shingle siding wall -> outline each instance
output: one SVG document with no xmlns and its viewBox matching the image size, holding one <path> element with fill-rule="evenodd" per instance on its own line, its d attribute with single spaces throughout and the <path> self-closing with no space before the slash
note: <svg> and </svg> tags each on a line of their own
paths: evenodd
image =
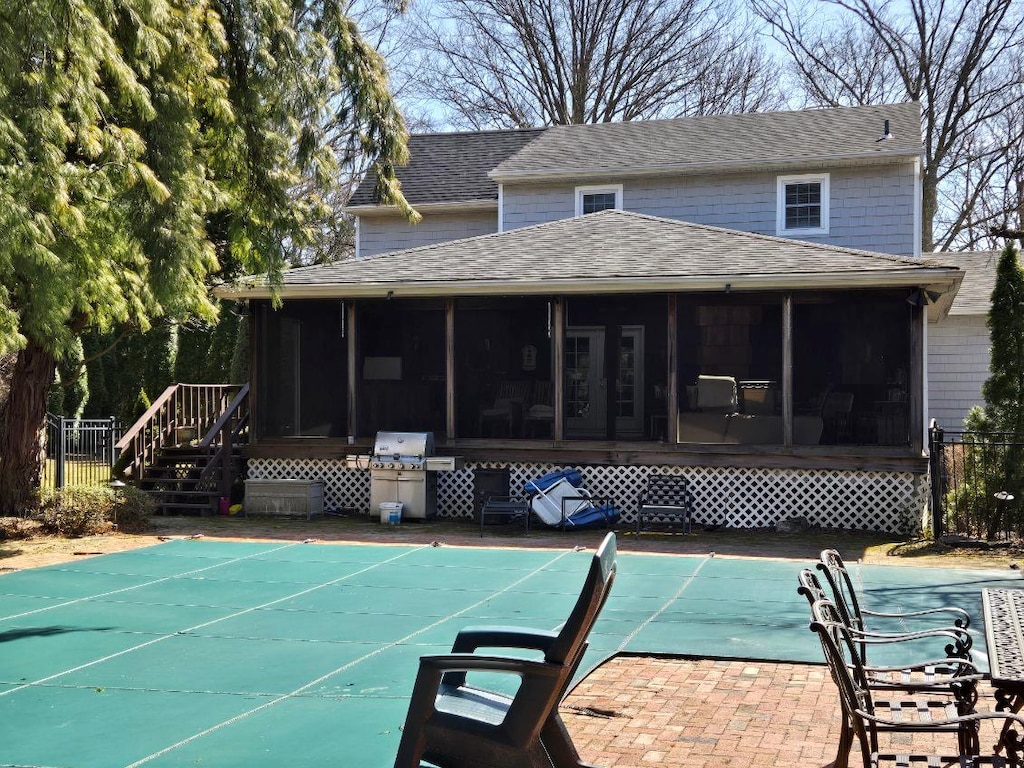
<svg viewBox="0 0 1024 768">
<path fill-rule="evenodd" d="M 493 212 L 475 212 L 460 214 L 427 212 L 419 224 L 411 225 L 396 217 L 362 217 L 360 221 L 360 257 L 402 249 L 411 248 L 497 232 L 497 214 Z"/>
<path fill-rule="evenodd" d="M 935 418 L 941 427 L 952 430 L 961 430 L 964 417 L 972 406 L 981 404 L 981 387 L 988 376 L 989 360 L 989 336 L 984 316 L 949 316 L 939 323 L 928 326 L 928 338 L 929 418 Z"/>
<path fill-rule="evenodd" d="M 623 209 L 651 215 L 770 235 L 776 234 L 777 173 L 752 173 L 699 177 L 628 179 L 623 181 Z M 909 164 L 834 170 L 830 171 L 830 235 L 806 237 L 810 241 L 908 256 L 915 254 L 914 212 L 915 184 L 913 165 Z M 553 183 L 549 184 L 505 184 L 504 193 L 505 228 L 510 229 L 547 222 L 575 215 L 575 184 Z"/>
</svg>

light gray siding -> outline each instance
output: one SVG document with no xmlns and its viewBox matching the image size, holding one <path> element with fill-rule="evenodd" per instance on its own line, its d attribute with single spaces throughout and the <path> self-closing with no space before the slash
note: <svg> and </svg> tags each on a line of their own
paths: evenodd
<svg viewBox="0 0 1024 768">
<path fill-rule="evenodd" d="M 971 407 L 982 403 L 981 388 L 989 373 L 989 336 L 983 315 L 953 315 L 928 327 L 928 360 L 929 418 L 935 418 L 941 427 L 956 431 L 962 428 L 964 418 Z"/>
<path fill-rule="evenodd" d="M 509 230 L 569 218 L 575 215 L 575 183 L 554 183 L 550 184 L 503 185 L 503 202 L 504 230 Z"/>
<path fill-rule="evenodd" d="M 497 232 L 497 213 L 492 211 L 461 213 L 424 213 L 422 221 L 412 226 L 397 216 L 379 216 L 361 217 L 359 227 L 359 256 L 367 256 L 385 252 L 428 245 Z"/>
<path fill-rule="evenodd" d="M 772 172 L 707 176 L 596 180 L 587 184 L 623 183 L 623 209 L 651 215 L 769 235 L 776 235 L 777 174 Z M 828 235 L 805 237 L 809 241 L 908 256 L 915 255 L 914 206 L 916 190 L 913 164 L 830 169 L 830 231 Z M 575 215 L 575 183 L 534 184 L 505 184 L 503 189 L 505 230 L 542 223 Z"/>
</svg>

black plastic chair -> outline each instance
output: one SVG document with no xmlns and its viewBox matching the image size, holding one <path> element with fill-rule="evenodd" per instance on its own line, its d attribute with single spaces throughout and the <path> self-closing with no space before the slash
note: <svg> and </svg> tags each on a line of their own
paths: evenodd
<svg viewBox="0 0 1024 768">
<path fill-rule="evenodd" d="M 867 682 L 867 673 L 860 663 L 856 639 L 841 620 L 835 605 L 827 600 L 818 600 L 812 607 L 810 629 L 818 635 L 831 675 L 839 690 L 844 724 L 835 767 L 846 768 L 854 737 L 858 739 L 864 768 L 879 768 L 886 765 L 901 767 L 922 764 L 929 766 L 1019 766 L 1020 762 L 1015 740 L 1002 740 L 998 748 L 1007 747 L 1006 758 L 998 755 L 980 757 L 979 726 L 984 720 L 998 720 L 1007 725 L 1024 726 L 1024 718 L 1008 713 L 978 713 L 958 714 L 948 701 L 912 701 L 903 696 L 895 696 L 887 701 L 880 700 Z M 898 753 L 887 754 L 880 751 L 879 733 L 949 733 L 957 735 L 955 754 L 935 755 L 910 754 L 902 746 Z"/>
<path fill-rule="evenodd" d="M 570 615 L 559 631 L 537 630 L 512 627 L 471 627 L 460 631 L 449 655 L 422 656 L 394 768 L 418 768 L 424 759 L 443 768 L 585 768 L 557 710 L 587 647 L 587 638 L 607 598 L 616 572 L 616 535 L 609 532 L 594 555 L 582 591 Z M 467 678 L 467 672 L 499 673 L 520 677 L 518 689 L 512 696 L 473 685 Z M 513 648 L 540 651 L 544 657 L 537 660 L 511 656 L 477 654 L 479 648 Z"/>
</svg>

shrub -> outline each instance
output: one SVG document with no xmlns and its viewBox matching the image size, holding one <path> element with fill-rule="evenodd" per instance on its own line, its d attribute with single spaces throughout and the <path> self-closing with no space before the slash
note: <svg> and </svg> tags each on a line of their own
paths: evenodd
<svg viewBox="0 0 1024 768">
<path fill-rule="evenodd" d="M 30 538 L 38 534 L 40 530 L 40 526 L 38 522 L 30 519 L 19 517 L 0 517 L 0 541 L 9 540 L 20 540 Z"/>
<path fill-rule="evenodd" d="M 61 489 L 48 492 L 40 499 L 39 520 L 44 532 L 72 538 L 107 532 L 115 528 L 129 532 L 138 532 L 144 530 L 153 511 L 153 504 L 146 494 L 133 486 L 127 486 L 116 491 L 106 486 L 68 486 Z"/>
<path fill-rule="evenodd" d="M 112 529 L 113 525 L 111 520 L 114 503 L 114 490 L 103 486 L 65 486 L 67 487 L 45 493 L 40 499 L 39 520 L 45 532 L 72 538 L 106 532 Z"/>
<path fill-rule="evenodd" d="M 149 519 L 155 510 L 155 505 L 152 499 L 145 492 L 134 486 L 126 486 L 115 493 L 112 521 L 116 523 L 118 530 L 130 533 L 142 532 L 148 528 Z"/>
</svg>

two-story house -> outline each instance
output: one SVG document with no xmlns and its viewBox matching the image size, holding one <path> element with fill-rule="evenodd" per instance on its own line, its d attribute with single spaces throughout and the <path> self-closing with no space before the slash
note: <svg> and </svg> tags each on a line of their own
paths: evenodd
<svg viewBox="0 0 1024 768">
<path fill-rule="evenodd" d="M 466 457 L 466 469 L 440 476 L 438 514 L 471 515 L 474 472 L 480 468 L 509 467 L 514 495 L 525 480 L 561 465 L 583 466 L 590 490 L 613 497 L 629 519 L 646 476 L 653 471 L 684 473 L 696 487 L 698 523 L 760 527 L 797 514 L 823 526 L 892 529 L 916 528 L 926 501 L 925 416 L 928 325 L 946 314 L 964 272 L 921 257 L 920 114 L 917 104 L 896 105 L 411 137 L 411 163 L 399 173 L 407 197 L 424 218 L 415 226 L 375 200 L 373 176 L 364 179 L 348 208 L 358 219 L 356 260 L 288 271 L 284 277 L 282 310 L 271 309 L 267 284 L 257 280 L 235 284 L 222 295 L 248 299 L 252 310 L 254 443 L 250 448 L 250 477 L 316 477 L 326 480 L 328 504 L 370 511 L 367 473 L 346 463 L 345 456 L 366 451 L 378 430 L 433 431 L 442 452 Z"/>
</svg>

